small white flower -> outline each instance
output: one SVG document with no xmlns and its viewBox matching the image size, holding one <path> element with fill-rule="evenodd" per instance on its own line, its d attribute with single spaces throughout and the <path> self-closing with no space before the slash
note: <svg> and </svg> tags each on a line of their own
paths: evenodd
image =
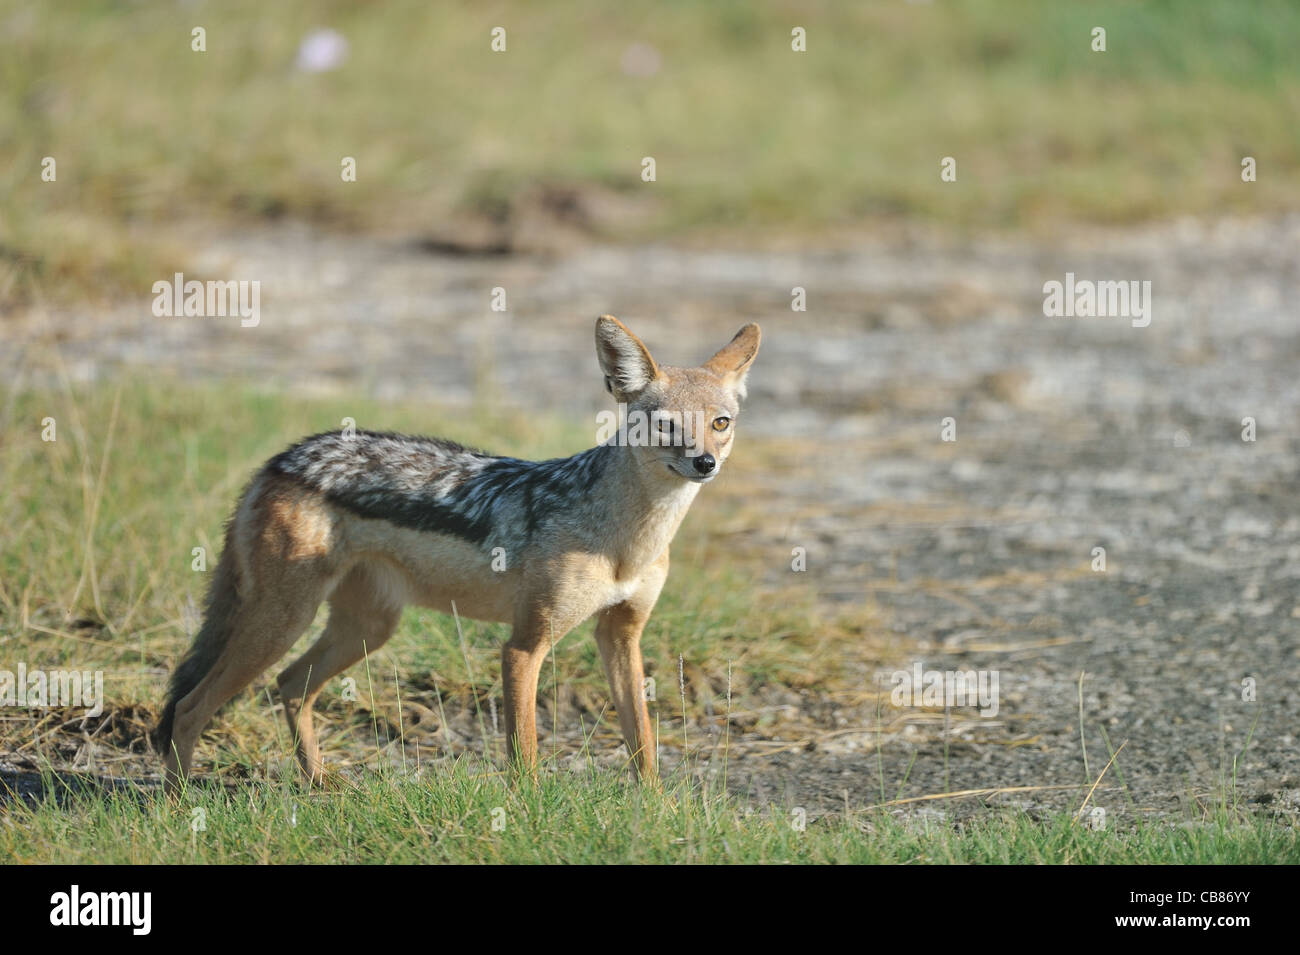
<svg viewBox="0 0 1300 955">
<path fill-rule="evenodd" d="M 299 48 L 295 64 L 298 70 L 312 73 L 329 71 L 340 67 L 348 56 L 348 42 L 342 35 L 332 29 L 321 29 L 313 31 L 305 36 Z"/>
</svg>

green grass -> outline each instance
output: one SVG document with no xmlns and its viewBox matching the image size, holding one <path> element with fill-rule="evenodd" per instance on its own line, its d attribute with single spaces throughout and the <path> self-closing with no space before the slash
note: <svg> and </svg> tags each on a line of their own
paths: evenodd
<svg viewBox="0 0 1300 955">
<path fill-rule="evenodd" d="M 309 794 L 296 785 L 244 785 L 237 792 L 193 787 L 173 804 L 153 792 L 71 793 L 51 784 L 51 795 L 34 806 L 11 806 L 0 818 L 0 858 L 16 862 L 109 863 L 717 863 L 1244 864 L 1300 861 L 1300 837 L 1295 828 L 1257 818 L 1244 821 L 1217 819 L 1196 824 L 1145 821 L 1119 830 L 1091 831 L 1061 814 L 1038 822 L 1021 814 L 991 814 L 964 825 L 902 820 L 878 812 L 810 818 L 800 832 L 793 806 L 750 810 L 724 797 L 670 781 L 663 793 L 646 791 L 603 772 L 544 777 L 538 784 L 514 786 L 464 760 L 424 770 L 423 778 L 371 774 L 357 789 Z"/>
<path fill-rule="evenodd" d="M 577 188 L 616 200 L 595 204 L 587 227 L 609 238 L 812 232 L 903 218 L 954 226 L 1048 226 L 1215 212 L 1268 214 L 1297 208 L 1296 175 L 1300 170 L 1300 59 L 1294 56 L 1300 8 L 1286 0 L 1233 4 L 1203 0 L 1029 4 L 1008 0 L 908 3 L 672 2 L 645 7 L 596 3 L 311 3 L 131 4 L 83 2 L 0 4 L 0 301 L 139 294 L 186 257 L 177 222 L 238 223 L 285 216 L 377 231 L 445 229 L 454 216 L 516 221 L 538 202 L 539 190 Z M 293 59 L 303 34 L 319 25 L 338 29 L 350 42 L 351 57 L 339 71 L 311 75 L 294 72 Z M 653 45 L 664 64 L 652 78 L 625 75 L 619 61 L 633 42 Z M 1259 182 L 1242 184 L 1239 163 L 1248 154 L 1259 162 Z M 939 182 L 943 156 L 958 159 L 958 182 Z M 1108 29 L 1108 52 L 1090 51 L 1091 27 Z M 489 30 L 507 28 L 507 52 L 489 51 Z M 340 181 L 343 156 L 358 159 L 358 182 Z M 808 30 L 808 52 L 789 49 L 795 24 Z M 657 159 L 657 182 L 640 181 L 642 156 Z M 190 51 L 190 30 L 207 30 L 207 53 Z M 58 161 L 57 183 L 39 179 L 46 155 Z"/>
</svg>

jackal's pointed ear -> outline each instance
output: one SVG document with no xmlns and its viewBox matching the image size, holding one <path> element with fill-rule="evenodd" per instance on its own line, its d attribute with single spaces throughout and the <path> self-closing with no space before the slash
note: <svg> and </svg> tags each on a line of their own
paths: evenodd
<svg viewBox="0 0 1300 955">
<path fill-rule="evenodd" d="M 759 349 L 761 338 L 760 327 L 754 323 L 749 323 L 740 329 L 730 342 L 705 363 L 703 367 L 718 377 L 742 399 L 746 396 L 745 380 L 749 369 Z"/>
<path fill-rule="evenodd" d="M 659 370 L 645 345 L 617 319 L 609 315 L 602 315 L 597 319 L 595 332 L 598 360 L 605 377 L 606 389 L 618 399 L 623 400 L 638 393 L 659 376 Z"/>
</svg>

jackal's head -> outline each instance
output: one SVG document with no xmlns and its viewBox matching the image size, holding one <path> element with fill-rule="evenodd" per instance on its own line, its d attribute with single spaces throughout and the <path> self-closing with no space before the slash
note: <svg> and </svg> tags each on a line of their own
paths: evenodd
<svg viewBox="0 0 1300 955">
<path fill-rule="evenodd" d="M 679 478 L 702 483 L 712 480 L 718 473 L 731 450 L 741 401 L 745 396 L 745 377 L 760 347 L 760 326 L 750 323 L 741 328 L 729 343 L 698 368 L 680 368 L 657 364 L 642 341 L 613 316 L 603 315 L 595 321 L 597 353 L 607 389 L 626 409 L 626 421 L 619 439 L 632 448 L 644 466 L 660 476 L 666 471 Z"/>
</svg>

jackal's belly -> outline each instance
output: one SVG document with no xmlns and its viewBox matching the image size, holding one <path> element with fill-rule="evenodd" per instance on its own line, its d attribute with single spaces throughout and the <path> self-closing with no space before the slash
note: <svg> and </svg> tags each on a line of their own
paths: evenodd
<svg viewBox="0 0 1300 955">
<path fill-rule="evenodd" d="M 412 603 L 449 613 L 453 611 L 463 617 L 489 621 L 512 622 L 519 574 L 504 551 L 494 554 L 453 535 L 400 528 L 383 521 L 361 520 L 351 522 L 348 532 L 350 548 L 360 558 L 380 562 L 395 570 L 403 592 L 397 595 L 403 603 Z"/>
</svg>

